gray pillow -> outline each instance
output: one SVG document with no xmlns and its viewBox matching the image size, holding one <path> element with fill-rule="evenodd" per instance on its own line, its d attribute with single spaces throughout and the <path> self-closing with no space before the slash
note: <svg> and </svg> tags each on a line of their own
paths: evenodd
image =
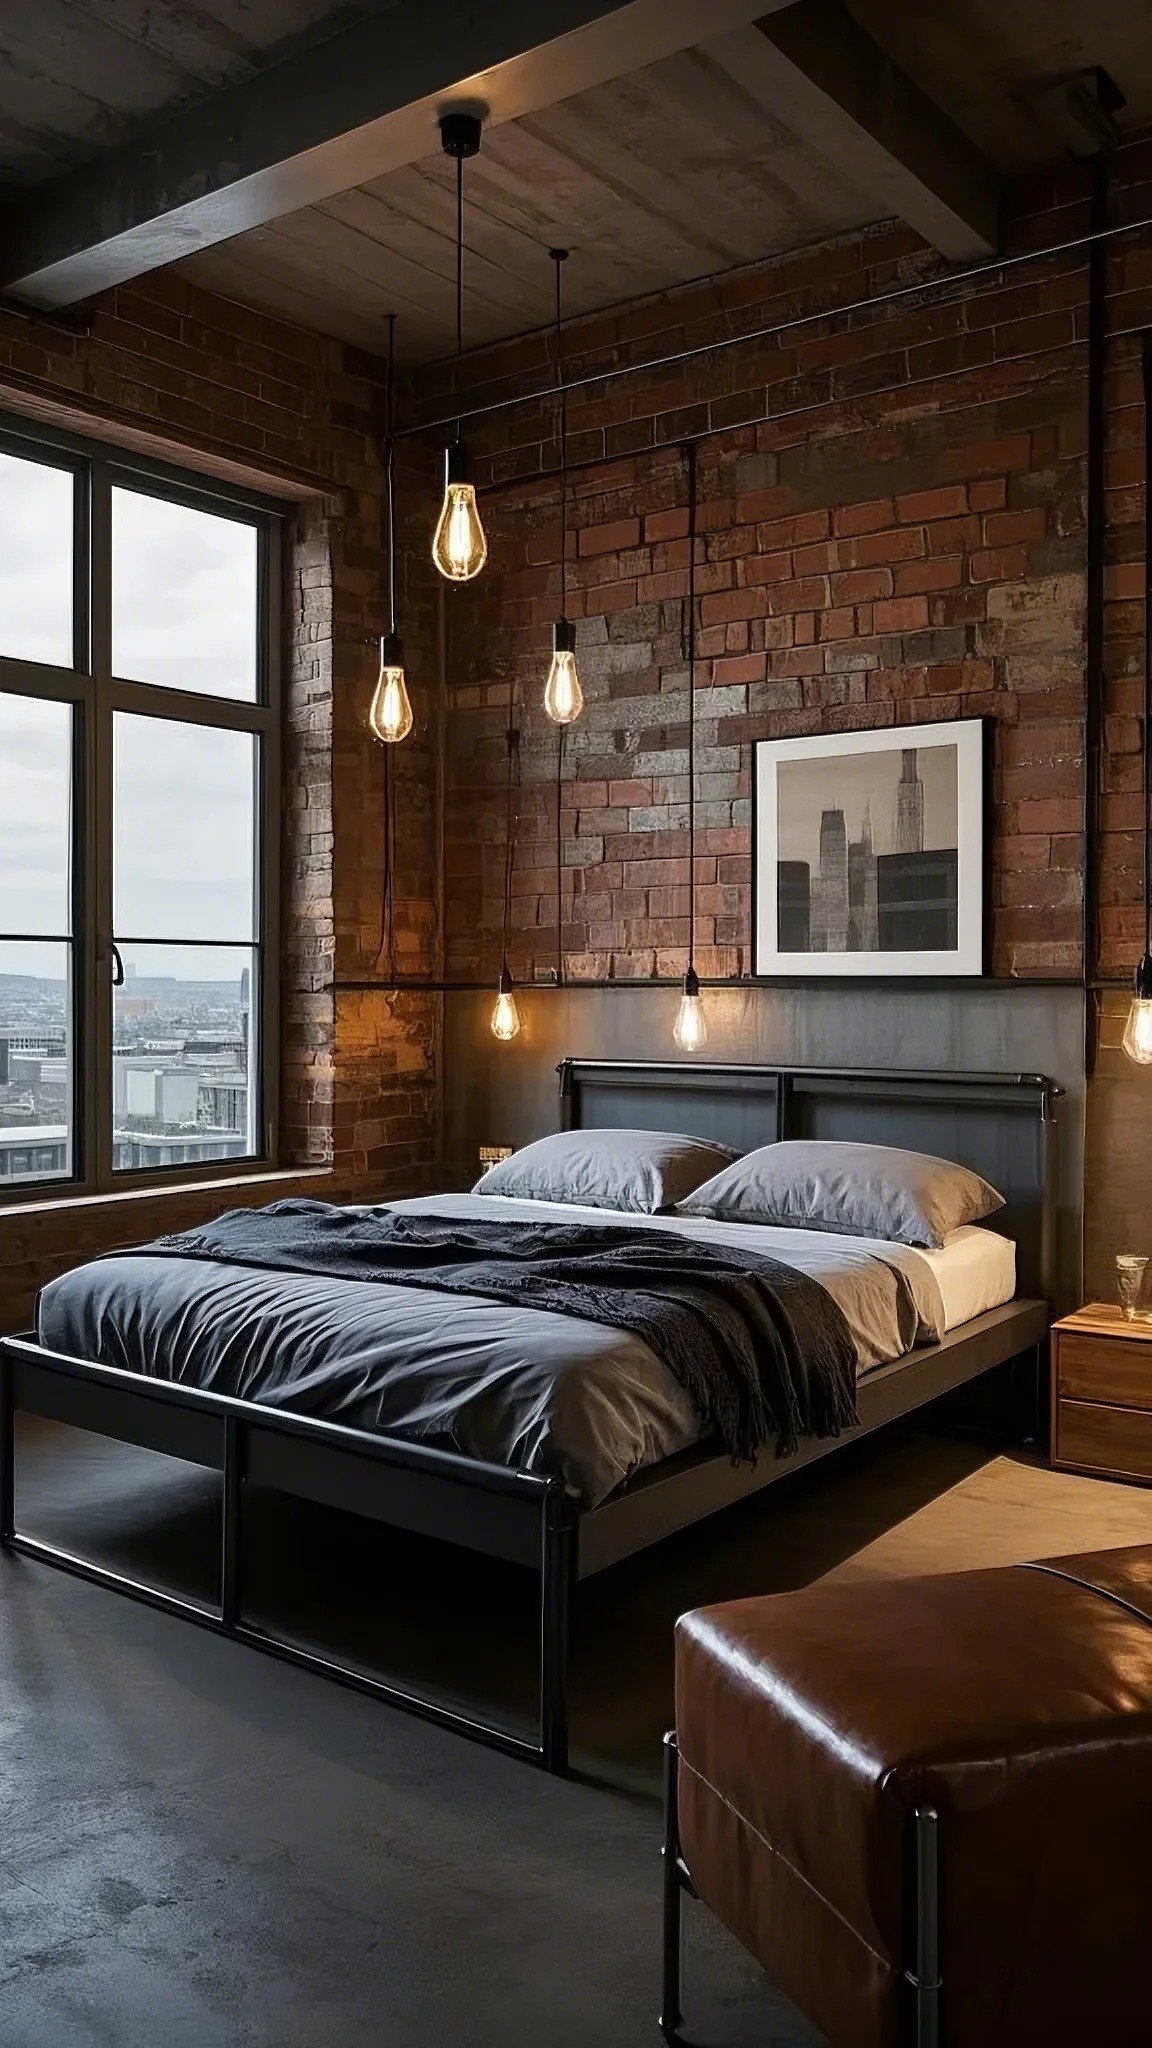
<svg viewBox="0 0 1152 2048">
<path fill-rule="evenodd" d="M 729 1148 L 681 1135 L 639 1130 L 589 1129 L 554 1134 L 527 1146 L 492 1167 L 475 1186 L 473 1193 L 578 1204 L 648 1214 L 672 1207 L 736 1156 Z"/>
<path fill-rule="evenodd" d="M 1004 1198 L 977 1174 L 952 1162 L 915 1152 L 864 1143 L 800 1140 L 779 1142 L 743 1156 L 701 1185 L 679 1205 L 682 1213 L 735 1221 L 834 1232 L 936 1249 L 951 1231 L 987 1216 L 1004 1206 Z"/>
</svg>

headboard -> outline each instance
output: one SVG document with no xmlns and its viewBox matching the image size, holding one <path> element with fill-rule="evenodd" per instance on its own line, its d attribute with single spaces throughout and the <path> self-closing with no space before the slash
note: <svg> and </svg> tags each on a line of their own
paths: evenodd
<svg viewBox="0 0 1152 2048">
<path fill-rule="evenodd" d="M 711 1139 L 743 1152 L 781 1139 L 810 1138 L 878 1143 L 916 1150 L 953 1160 L 981 1174 L 1006 1197 L 1007 1207 L 988 1222 L 1017 1241 L 1018 1293 L 1052 1299 L 1055 1249 L 1055 1105 L 1063 1090 L 1041 1075 L 883 1070 L 830 1070 L 735 1064 L 599 1061 L 568 1058 L 559 1067 L 563 1127 L 661 1129 Z"/>
</svg>

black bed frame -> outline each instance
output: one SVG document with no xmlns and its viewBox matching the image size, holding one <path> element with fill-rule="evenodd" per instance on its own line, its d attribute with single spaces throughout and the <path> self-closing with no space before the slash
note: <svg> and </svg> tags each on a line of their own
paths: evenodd
<svg viewBox="0 0 1152 2048">
<path fill-rule="evenodd" d="M 565 1060 L 559 1070 L 563 1126 L 665 1129 L 718 1140 L 743 1151 L 785 1137 L 855 1139 L 901 1145 L 956 1160 L 986 1175 L 1009 1199 L 995 1224 L 1017 1240 L 1018 1299 L 866 1376 L 859 1386 L 860 1426 L 841 1439 L 806 1443 L 786 1461 L 766 1453 L 754 1465 L 737 1466 L 708 1448 L 695 1448 L 645 1470 L 598 1507 L 582 1510 L 560 1479 L 496 1465 L 51 1352 L 25 1336 L 0 1340 L 0 1545 L 174 1613 L 558 1773 L 567 1767 L 569 1602 L 574 1584 L 1008 1361 L 1030 1359 L 1039 1375 L 1052 1291 L 1055 1085 L 1039 1075 L 820 1070 L 762 1066 Z M 265 1486 L 531 1568 L 539 1574 L 539 1712 L 535 1735 L 520 1735 L 281 1639 L 244 1617 L 246 1491 Z M 172 1456 L 222 1473 L 218 1603 L 212 1607 L 163 1590 L 16 1530 L 14 1417 L 19 1410 Z"/>
</svg>

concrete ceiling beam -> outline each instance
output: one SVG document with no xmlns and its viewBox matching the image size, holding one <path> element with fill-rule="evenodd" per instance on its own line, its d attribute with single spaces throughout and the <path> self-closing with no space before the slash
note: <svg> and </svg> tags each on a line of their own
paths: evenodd
<svg viewBox="0 0 1152 2048">
<path fill-rule="evenodd" d="M 764 0 L 552 0 L 487 0 L 483 7 L 463 1 L 398 0 L 396 5 L 144 132 L 136 141 L 10 205 L 0 221 L 0 290 L 31 306 L 60 308 L 421 160 L 438 148 L 437 117 L 448 106 L 465 104 L 497 123 L 517 119 L 763 16 Z"/>
<path fill-rule="evenodd" d="M 999 203 L 996 173 L 969 139 L 862 29 L 841 0 L 797 0 L 795 4 L 706 42 L 705 52 L 766 110 L 786 117 L 790 126 L 841 173 L 853 174 L 877 202 L 878 214 L 902 217 L 950 261 L 966 261 L 997 252 Z"/>
</svg>

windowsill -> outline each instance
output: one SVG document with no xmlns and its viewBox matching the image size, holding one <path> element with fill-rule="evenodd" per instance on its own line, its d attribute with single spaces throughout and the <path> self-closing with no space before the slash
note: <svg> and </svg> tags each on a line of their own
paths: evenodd
<svg viewBox="0 0 1152 2048">
<path fill-rule="evenodd" d="M 214 1178 L 164 1182 L 85 1194 L 39 1195 L 27 1200 L 0 1205 L 0 1230 L 6 1218 L 71 1214 L 78 1210 L 114 1212 L 134 1204 L 242 1189 L 333 1179 L 333 1167 L 322 1165 L 258 1170 Z"/>
</svg>

